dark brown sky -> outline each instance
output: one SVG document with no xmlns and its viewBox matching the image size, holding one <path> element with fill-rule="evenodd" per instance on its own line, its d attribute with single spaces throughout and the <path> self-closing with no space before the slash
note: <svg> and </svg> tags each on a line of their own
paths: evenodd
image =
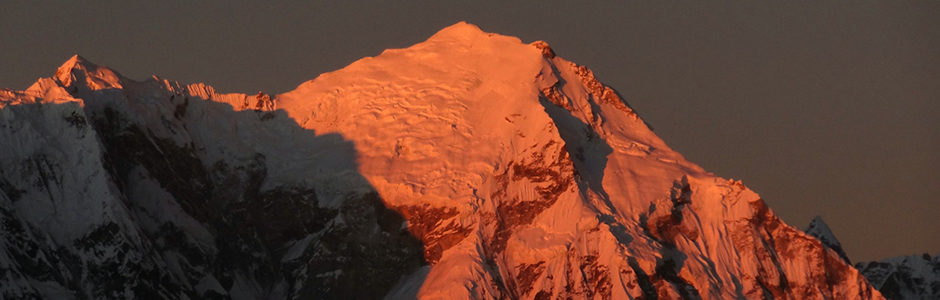
<svg viewBox="0 0 940 300">
<path fill-rule="evenodd" d="M 851 5 L 829 1 L 770 3 L 642 3 L 579 1 L 563 4 L 546 1 L 471 5 L 394 1 L 317 4 L 236 5 L 225 2 L 154 4 L 97 1 L 95 5 L 37 1 L 3 1 L 0 5 L 0 87 L 24 89 L 38 78 L 52 76 L 56 67 L 75 53 L 113 68 L 134 79 L 144 79 L 153 74 L 185 83 L 205 82 L 224 92 L 285 92 L 323 72 L 334 71 L 362 57 L 419 43 L 440 29 L 463 19 L 491 32 L 520 37 L 524 41 L 547 40 L 561 57 L 591 67 L 602 81 L 618 89 L 668 144 L 691 160 L 722 177 L 739 179 L 760 194 L 785 221 L 802 229 L 816 214 L 824 216 L 854 261 L 907 254 L 940 252 L 940 49 L 940 1 L 890 2 L 853 1 Z"/>
</svg>

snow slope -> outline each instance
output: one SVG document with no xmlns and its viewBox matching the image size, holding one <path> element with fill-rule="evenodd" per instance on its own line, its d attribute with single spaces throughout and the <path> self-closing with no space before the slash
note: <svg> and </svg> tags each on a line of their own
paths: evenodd
<svg viewBox="0 0 940 300">
<path fill-rule="evenodd" d="M 53 78 L 42 79 L 27 91 L 0 91 L 2 153 L 3 255 L 0 259 L 4 295 L 38 295 L 53 298 L 134 298 L 134 286 L 151 286 L 162 298 L 303 299 L 312 298 L 535 299 L 882 299 L 881 295 L 830 246 L 780 221 L 756 194 L 740 182 L 718 178 L 673 152 L 612 89 L 599 82 L 588 69 L 558 57 L 544 41 L 525 45 L 519 39 L 484 32 L 470 24 L 458 23 L 411 47 L 386 51 L 300 85 L 296 90 L 280 95 L 221 94 L 202 84 L 186 86 L 158 78 L 137 82 L 75 56 Z M 108 279 L 82 276 L 129 260 L 147 267 L 150 276 L 111 285 Z M 101 227 L 120 241 L 90 246 L 98 261 L 75 247 L 77 240 L 98 241 Z M 50 184 L 43 159 L 61 176 Z M 46 266 L 44 271 L 33 272 L 32 263 Z"/>
</svg>

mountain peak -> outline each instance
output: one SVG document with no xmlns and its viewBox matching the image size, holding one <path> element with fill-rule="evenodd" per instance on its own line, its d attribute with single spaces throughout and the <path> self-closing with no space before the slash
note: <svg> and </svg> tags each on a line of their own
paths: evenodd
<svg viewBox="0 0 940 300">
<path fill-rule="evenodd" d="M 77 66 L 87 67 L 92 66 L 97 66 L 85 58 L 77 54 L 75 54 L 60 66 L 59 69 L 70 69 Z"/>
<path fill-rule="evenodd" d="M 57 69 L 54 79 L 58 80 L 62 86 L 71 86 L 77 82 L 81 85 L 85 85 L 92 90 L 98 90 L 108 88 L 121 88 L 120 82 L 122 77 L 116 72 L 106 67 L 97 65 L 81 56 L 77 54 L 75 54 Z"/>
<path fill-rule="evenodd" d="M 516 37 L 509 36 L 505 36 L 498 34 L 484 31 L 476 25 L 462 21 L 442 29 L 430 37 L 427 41 L 432 43 L 437 42 L 449 43 L 458 42 L 455 44 L 472 45 L 476 46 L 477 42 L 481 42 L 493 37 L 506 38 L 510 38 L 514 40 L 514 42 L 521 43 L 521 40 Z"/>
<path fill-rule="evenodd" d="M 813 218 L 810 223 L 809 228 L 812 228 L 816 226 L 819 226 L 819 228 L 829 231 L 829 229 L 828 225 L 819 214 Z"/>
<path fill-rule="evenodd" d="M 847 256 L 842 249 L 841 244 L 832 232 L 830 228 L 822 218 L 821 216 L 816 216 L 810 223 L 808 227 L 803 231 L 818 239 L 825 246 L 836 251 L 846 262 L 850 262 Z"/>
<path fill-rule="evenodd" d="M 97 69 L 97 65 L 77 54 L 75 54 L 61 65 L 57 70 L 55 77 L 64 83 L 66 81 L 64 76 L 68 76 L 68 75 L 73 69 L 88 70 L 92 70 Z"/>
<path fill-rule="evenodd" d="M 486 35 L 492 35 L 494 34 L 485 32 L 480 28 L 473 24 L 468 23 L 464 21 L 461 21 L 450 26 L 444 28 L 437 32 L 432 38 L 440 36 L 455 36 L 468 37 Z"/>
<path fill-rule="evenodd" d="M 810 223 L 808 227 L 803 231 L 815 237 L 821 241 L 827 246 L 836 246 L 841 247 L 841 245 L 832 232 L 827 223 L 823 220 L 821 216 L 816 216 Z"/>
<path fill-rule="evenodd" d="M 508 298 L 623 299 L 753 299 L 766 298 L 819 299 L 838 294 L 847 299 L 884 299 L 833 252 L 776 217 L 755 192 L 708 173 L 673 151 L 642 122 L 613 89 L 600 82 L 589 69 L 556 56 L 546 42 L 523 43 L 516 37 L 487 33 L 463 21 L 442 30 L 427 41 L 360 60 L 280 95 L 220 94 L 204 84 L 137 83 L 75 55 L 30 95 L 79 103 L 8 108 L 0 117 L 0 150 L 0 165 L 14 167 L 0 172 L 0 205 L 5 226 L 0 226 L 0 266 L 10 270 L 0 280 L 1 290 L 25 291 L 6 298 L 55 298 L 67 291 L 90 298 L 128 298 L 146 293 L 155 297 L 200 299 L 214 296 L 241 299 L 331 298 L 482 299 Z M 820 218 L 812 228 L 828 241 L 837 241 Z"/>
</svg>

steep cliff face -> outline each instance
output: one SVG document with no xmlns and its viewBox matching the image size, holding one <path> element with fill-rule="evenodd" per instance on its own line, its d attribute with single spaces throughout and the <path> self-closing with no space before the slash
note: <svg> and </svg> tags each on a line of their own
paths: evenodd
<svg viewBox="0 0 940 300">
<path fill-rule="evenodd" d="M 391 50 L 323 75 L 283 95 L 220 94 L 201 84 L 186 86 L 157 78 L 139 82 L 76 57 L 26 91 L 0 90 L 0 147 L 0 172 L 2 232 L 0 236 L 0 291 L 8 298 L 131 298 L 145 294 L 163 298 L 302 299 L 314 298 L 541 299 L 881 299 L 881 295 L 830 246 L 780 221 L 756 194 L 737 182 L 714 177 L 667 147 L 614 90 L 600 83 L 588 69 L 558 57 L 545 42 L 526 44 L 461 22 L 410 48 Z"/>
</svg>

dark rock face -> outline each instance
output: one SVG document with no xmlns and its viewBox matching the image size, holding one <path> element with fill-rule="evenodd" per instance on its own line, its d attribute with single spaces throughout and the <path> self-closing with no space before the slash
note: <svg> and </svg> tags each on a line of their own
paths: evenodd
<svg viewBox="0 0 940 300">
<path fill-rule="evenodd" d="M 467 237 L 471 233 L 471 228 L 460 225 L 455 219 L 458 214 L 458 210 L 453 207 L 434 207 L 426 204 L 422 206 L 401 206 L 394 209 L 407 219 L 409 225 L 408 230 L 416 237 L 420 238 L 424 245 L 424 256 L 428 263 L 433 264 L 437 263 L 443 252 L 456 245 Z M 400 222 L 396 224 L 392 224 L 398 226 Z"/>
<path fill-rule="evenodd" d="M 86 102 L 85 108 L 63 104 L 44 104 L 35 110 L 64 110 L 62 121 L 34 120 L 43 127 L 70 127 L 77 134 L 53 136 L 56 145 L 45 145 L 27 159 L 3 162 L 21 167 L 0 169 L 0 293 L 4 299 L 59 298 L 74 299 L 155 298 L 223 299 L 240 298 L 269 299 L 378 299 L 403 277 L 426 264 L 423 243 L 404 227 L 405 218 L 397 211 L 386 206 L 377 193 L 362 185 L 344 190 L 318 183 L 273 181 L 268 175 L 273 171 L 268 157 L 248 144 L 247 149 L 200 139 L 187 126 L 187 118 L 214 110 L 236 124 L 253 117 L 265 122 L 284 122 L 293 126 L 308 143 L 334 143 L 342 137 L 320 136 L 302 130 L 275 112 L 235 111 L 226 104 L 194 98 L 184 90 L 157 89 L 170 96 L 159 100 L 118 89 L 92 90 L 85 86 L 75 86 L 73 94 Z M 55 206 L 67 201 L 85 211 L 106 211 L 102 214 L 77 216 L 90 224 L 86 230 L 76 229 L 75 237 L 59 237 L 42 222 L 36 222 L 28 208 L 48 202 Z M 75 161 L 41 153 L 61 144 L 93 147 L 77 160 L 93 164 L 85 169 L 71 165 Z M 90 199 L 68 194 L 78 185 L 69 185 L 71 178 L 99 180 L 104 189 L 93 194 L 104 198 Z M 164 108 L 156 118 L 129 108 L 136 102 L 157 100 Z M 238 154 L 235 158 L 212 160 L 206 152 L 207 146 Z M 345 195 L 324 205 L 319 189 L 329 189 Z M 443 248 L 456 242 L 439 237 L 425 240 Z M 6 130 L 0 138 L 16 138 L 25 133 Z M 335 152 L 349 152 L 352 148 L 341 142 Z M 270 109 L 270 98 L 259 96 L 258 105 L 264 101 Z M 17 115 L 22 108 L 4 107 Z"/>
<path fill-rule="evenodd" d="M 522 161 L 509 163 L 509 167 L 504 168 L 504 172 L 495 177 L 498 188 L 490 197 L 498 201 L 497 212 L 494 218 L 487 219 L 487 225 L 495 226 L 494 235 L 489 246 L 492 251 L 498 253 L 505 249 L 507 240 L 514 227 L 530 223 L 540 213 L 554 204 L 562 192 L 566 191 L 574 185 L 574 169 L 564 145 L 551 140 L 546 145 L 541 145 L 540 150 L 532 152 L 530 157 Z M 505 192 L 511 181 L 516 182 L 524 179 L 528 180 L 535 184 L 534 190 L 539 195 L 535 199 L 524 201 L 516 198 L 508 199 Z"/>
</svg>

